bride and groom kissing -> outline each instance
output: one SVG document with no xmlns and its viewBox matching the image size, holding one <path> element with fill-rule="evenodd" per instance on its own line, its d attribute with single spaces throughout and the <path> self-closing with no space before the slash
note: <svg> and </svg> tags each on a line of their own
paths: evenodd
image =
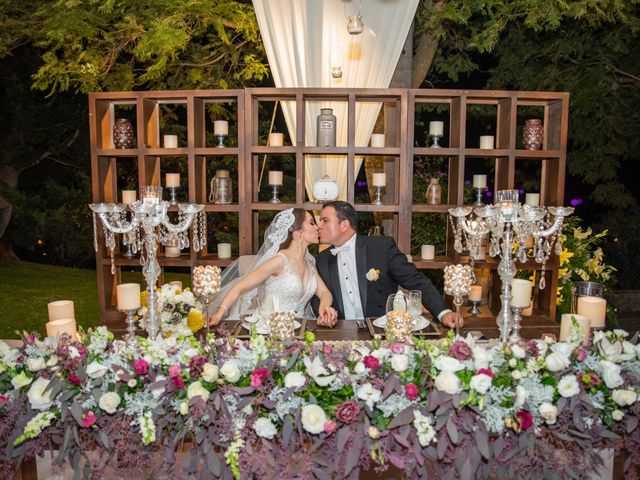
<svg viewBox="0 0 640 480">
<path fill-rule="evenodd" d="M 357 214 L 350 202 L 334 201 L 324 205 L 317 225 L 311 213 L 299 208 L 291 208 L 278 213 L 265 232 L 265 240 L 259 251 L 243 269 L 238 260 L 225 270 L 222 279 L 222 287 L 213 302 L 213 314 L 209 324 L 215 325 L 228 316 L 235 319 L 254 311 L 267 299 L 272 300 L 277 311 L 293 311 L 296 316 L 316 317 L 320 326 L 333 327 L 339 319 L 358 319 L 385 315 L 385 305 L 388 295 L 397 291 L 399 286 L 411 290 L 421 290 L 423 306 L 447 327 L 455 327 L 455 317 L 436 288 L 407 258 L 398 248 L 393 238 L 384 236 L 363 236 L 357 234 Z M 308 251 L 308 246 L 317 242 L 333 245 L 331 249 L 325 249 L 314 258 Z"/>
</svg>

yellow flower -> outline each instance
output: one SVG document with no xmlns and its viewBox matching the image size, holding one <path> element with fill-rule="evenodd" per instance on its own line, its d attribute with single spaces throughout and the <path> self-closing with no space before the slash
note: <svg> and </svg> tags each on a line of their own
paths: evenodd
<svg viewBox="0 0 640 480">
<path fill-rule="evenodd" d="M 175 295 L 179 295 L 183 292 L 181 290 L 177 288 L 175 291 Z"/>
<path fill-rule="evenodd" d="M 147 290 L 143 290 L 140 295 L 141 299 L 141 307 L 148 307 L 147 298 Z"/>
<path fill-rule="evenodd" d="M 566 249 L 563 249 L 563 250 L 560 256 L 560 265 L 563 265 L 568 263 L 570 258 L 574 257 L 574 253 L 570 252 Z"/>
<path fill-rule="evenodd" d="M 198 331 L 204 327 L 204 316 L 199 310 L 193 309 L 188 313 L 187 320 L 187 325 L 190 330 L 194 332 Z"/>
</svg>

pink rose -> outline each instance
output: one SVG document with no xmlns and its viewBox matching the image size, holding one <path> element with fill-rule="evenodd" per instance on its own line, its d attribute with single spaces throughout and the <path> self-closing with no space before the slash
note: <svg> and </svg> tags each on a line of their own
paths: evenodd
<svg viewBox="0 0 640 480">
<path fill-rule="evenodd" d="M 576 359 L 580 362 L 582 362 L 586 359 L 587 355 L 586 352 L 583 348 L 579 348 L 575 351 L 575 355 Z"/>
<path fill-rule="evenodd" d="M 449 354 L 456 359 L 464 361 L 472 358 L 473 354 L 471 347 L 467 343 L 463 341 L 458 340 L 451 345 L 449 349 Z"/>
<path fill-rule="evenodd" d="M 35 342 L 35 336 L 32 334 L 28 334 L 30 335 L 25 336 L 25 343 L 29 345 L 33 345 Z"/>
<path fill-rule="evenodd" d="M 419 392 L 418 388 L 415 384 L 411 383 L 405 385 L 405 393 L 406 397 L 410 400 L 415 400 L 418 396 Z"/>
<path fill-rule="evenodd" d="M 518 419 L 518 421 L 522 430 L 526 430 L 532 426 L 533 425 L 533 421 L 532 416 L 530 412 L 521 410 L 516 415 Z"/>
<path fill-rule="evenodd" d="M 149 364 L 143 359 L 138 359 L 134 361 L 134 369 L 137 375 L 146 375 L 148 372 Z"/>
<path fill-rule="evenodd" d="M 331 345 L 323 344 L 322 347 L 323 352 L 327 354 L 331 353 L 333 351 L 333 347 Z"/>
<path fill-rule="evenodd" d="M 391 345 L 390 348 L 393 353 L 398 354 L 403 353 L 404 349 L 404 345 L 400 343 L 395 343 Z"/>
<path fill-rule="evenodd" d="M 75 372 L 71 372 L 68 376 L 68 381 L 74 385 L 78 386 L 82 384 L 82 380 Z"/>
<path fill-rule="evenodd" d="M 371 355 L 366 355 L 363 360 L 364 360 L 364 364 L 366 368 L 368 368 L 373 371 L 375 371 L 380 368 L 380 361 L 375 357 Z"/>
<path fill-rule="evenodd" d="M 176 376 L 171 378 L 172 381 L 177 388 L 184 388 L 185 383 L 184 382 L 183 378 L 180 376 Z"/>
<path fill-rule="evenodd" d="M 356 401 L 352 400 L 348 400 L 338 405 L 336 409 L 336 418 L 345 424 L 349 424 L 354 423 L 358 419 L 361 409 L 360 405 Z"/>
<path fill-rule="evenodd" d="M 261 386 L 264 380 L 268 379 L 270 374 L 269 370 L 265 368 L 255 369 L 251 374 L 251 381 L 250 383 L 252 387 L 256 388 Z"/>
<path fill-rule="evenodd" d="M 3 404 L 7 403 L 8 401 L 8 397 L 3 395 L 0 395 L 0 405 Z"/>
<path fill-rule="evenodd" d="M 168 372 L 170 377 L 173 378 L 180 376 L 182 369 L 181 365 L 175 364 L 170 366 Z"/>
<path fill-rule="evenodd" d="M 336 431 L 337 427 L 337 426 L 336 422 L 330 420 L 324 423 L 324 432 L 328 434 L 331 434 Z"/>
<path fill-rule="evenodd" d="M 478 375 L 483 374 L 488 376 L 491 378 L 495 377 L 494 376 L 493 372 L 489 369 L 482 368 L 477 370 L 476 375 Z"/>
<path fill-rule="evenodd" d="M 96 418 L 95 414 L 91 411 L 88 411 L 83 417 L 82 427 L 84 428 L 88 428 L 94 424 L 96 423 Z"/>
</svg>

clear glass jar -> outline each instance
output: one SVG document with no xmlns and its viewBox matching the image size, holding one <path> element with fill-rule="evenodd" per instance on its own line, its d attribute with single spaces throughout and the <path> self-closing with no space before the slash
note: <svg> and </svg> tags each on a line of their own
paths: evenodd
<svg viewBox="0 0 640 480">
<path fill-rule="evenodd" d="M 215 175 L 211 181 L 211 190 L 209 200 L 211 203 L 218 204 L 228 204 L 232 203 L 232 184 L 229 172 L 228 170 L 217 170 Z"/>
<path fill-rule="evenodd" d="M 433 177 L 435 178 L 431 178 L 426 193 L 426 200 L 427 204 L 435 205 L 441 203 L 441 186 L 437 177 Z"/>
</svg>

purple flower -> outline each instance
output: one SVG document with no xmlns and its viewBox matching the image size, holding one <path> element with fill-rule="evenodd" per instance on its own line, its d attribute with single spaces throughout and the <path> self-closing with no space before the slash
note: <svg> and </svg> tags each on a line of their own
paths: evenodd
<svg viewBox="0 0 640 480">
<path fill-rule="evenodd" d="M 338 405 L 336 409 L 336 419 L 346 424 L 351 424 L 358 420 L 361 409 L 360 405 L 356 401 L 352 400 L 348 400 Z"/>
<path fill-rule="evenodd" d="M 189 361 L 189 374 L 191 378 L 199 378 L 202 374 L 204 364 L 207 362 L 207 357 L 203 355 L 197 355 L 192 357 Z"/>
<path fill-rule="evenodd" d="M 364 360 L 364 366 L 375 372 L 376 370 L 380 368 L 380 361 L 375 357 L 371 355 L 366 355 L 363 360 Z"/>
<path fill-rule="evenodd" d="M 468 360 L 472 358 L 473 354 L 472 350 L 466 342 L 458 340 L 451 345 L 449 349 L 449 354 L 455 358 L 463 361 Z"/>
<path fill-rule="evenodd" d="M 418 396 L 419 392 L 418 388 L 415 384 L 411 383 L 410 383 L 406 385 L 405 386 L 405 393 L 406 397 L 410 400 L 415 400 Z"/>
<path fill-rule="evenodd" d="M 137 375 L 145 375 L 148 373 L 148 369 L 149 365 L 148 362 L 143 359 L 138 359 L 134 361 L 134 369 Z"/>
</svg>

